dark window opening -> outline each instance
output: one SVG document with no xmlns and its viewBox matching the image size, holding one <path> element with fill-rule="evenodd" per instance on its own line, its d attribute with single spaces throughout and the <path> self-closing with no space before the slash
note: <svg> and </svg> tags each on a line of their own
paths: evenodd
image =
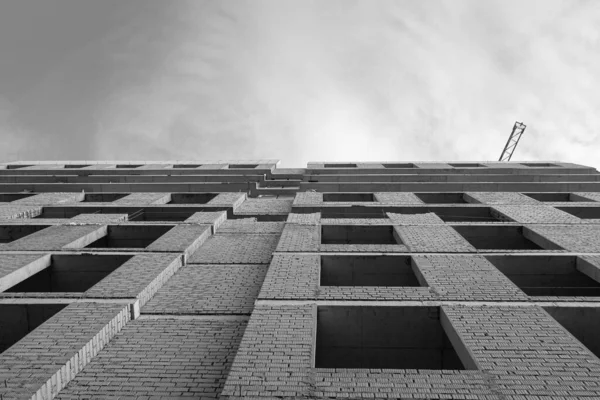
<svg viewBox="0 0 600 400">
<path fill-rule="evenodd" d="M 442 207 L 429 209 L 432 211 L 441 219 L 445 222 L 497 222 L 500 220 L 493 215 L 490 207 L 447 207 L 443 208 Z"/>
<path fill-rule="evenodd" d="M 138 168 L 142 166 L 141 164 L 139 165 L 128 165 L 120 164 L 115 166 L 117 167 L 115 168 Z"/>
<path fill-rule="evenodd" d="M 386 164 L 382 164 L 384 168 L 416 168 L 416 166 L 414 164 L 410 163 L 388 163 Z"/>
<path fill-rule="evenodd" d="M 33 218 L 46 219 L 54 219 L 71 218 L 83 213 L 95 213 L 99 212 L 98 209 L 94 208 L 87 209 L 82 207 L 43 207 L 41 213 Z"/>
<path fill-rule="evenodd" d="M 171 200 L 168 204 L 205 204 L 216 197 L 218 194 L 210 193 L 171 193 Z"/>
<path fill-rule="evenodd" d="M 581 219 L 600 219 L 600 207 L 557 207 L 557 209 L 561 210 Z"/>
<path fill-rule="evenodd" d="M 467 203 L 464 199 L 464 193 L 415 193 L 415 195 L 425 203 L 428 204 L 458 204 Z"/>
<path fill-rule="evenodd" d="M 253 169 L 257 167 L 259 165 L 257 164 L 229 164 L 228 168 L 231 169 Z"/>
<path fill-rule="evenodd" d="M 67 306 L 67 304 L 0 304 L 0 354 L 18 342 L 35 329 L 53 316 Z"/>
<path fill-rule="evenodd" d="M 338 225 L 322 225 L 321 244 L 347 244 L 351 245 L 364 244 L 372 245 L 385 244 L 399 244 L 401 240 L 397 239 L 392 226 Z"/>
<path fill-rule="evenodd" d="M 0 196 L 0 202 L 10 202 L 30 197 L 35 195 L 35 193 L 1 193 Z"/>
<path fill-rule="evenodd" d="M 388 218 L 386 213 L 384 212 L 382 208 L 370 207 L 352 206 L 354 207 L 327 207 L 321 209 L 321 218 L 330 218 L 334 219 L 347 218 Z"/>
<path fill-rule="evenodd" d="M 519 226 L 452 226 L 460 234 L 472 245 L 477 249 L 486 250 L 539 250 L 543 248 L 524 236 L 523 231 L 523 227 Z"/>
<path fill-rule="evenodd" d="M 115 255 L 93 255 L 83 254 L 81 255 L 53 255 L 51 258 L 51 263 L 48 267 L 10 288 L 6 292 L 81 292 L 85 292 L 129 260 L 133 256 Z"/>
<path fill-rule="evenodd" d="M 526 294 L 532 296 L 600 296 L 600 283 L 586 275 L 578 269 L 578 264 L 581 260 L 573 256 L 487 256 L 488 260 Z"/>
<path fill-rule="evenodd" d="M 449 165 L 455 168 L 469 168 L 484 167 L 486 166 L 476 163 L 451 163 Z"/>
<path fill-rule="evenodd" d="M 317 310 L 317 328 L 315 368 L 407 369 L 456 370 L 466 369 L 463 363 L 451 343 L 440 321 L 440 307 L 379 307 L 319 306 Z"/>
<path fill-rule="evenodd" d="M 573 196 L 572 193 L 522 193 L 525 195 L 536 200 L 543 202 L 579 202 L 592 201 L 578 196 Z"/>
<path fill-rule="evenodd" d="M 145 225 L 141 226 L 125 225 L 108 226 L 108 231 L 105 236 L 86 246 L 86 248 L 145 248 L 155 241 L 174 227 L 170 225 Z"/>
<path fill-rule="evenodd" d="M 326 202 L 374 202 L 375 200 L 373 193 L 323 193 L 323 201 Z"/>
<path fill-rule="evenodd" d="M 172 166 L 174 167 L 172 168 L 197 168 L 203 165 L 199 164 L 176 164 Z"/>
<path fill-rule="evenodd" d="M 131 193 L 86 193 L 83 202 L 112 202 L 128 196 Z"/>
<path fill-rule="evenodd" d="M 597 333 L 600 332 L 600 308 L 594 307 L 543 307 L 549 314 L 597 357 L 600 357 L 600 335 Z"/>
<path fill-rule="evenodd" d="M 321 263 L 320 286 L 374 286 L 397 287 L 415 287 L 422 286 L 419 282 L 413 269 L 412 260 L 411 256 L 326 256 L 321 256 Z"/>
<path fill-rule="evenodd" d="M 68 164 L 63 166 L 65 167 L 63 168 L 68 169 L 76 169 L 88 167 L 91 165 L 70 164 Z"/>
<path fill-rule="evenodd" d="M 559 167 L 559 166 L 554 164 L 548 163 L 519 163 L 522 165 L 529 167 Z"/>
<path fill-rule="evenodd" d="M 0 243 L 9 243 L 25 237 L 43 229 L 49 226 L 27 225 L 5 225 L 0 227 Z"/>
<path fill-rule="evenodd" d="M 35 165 L 7 165 L 7 169 L 19 169 L 28 167 L 32 167 Z"/>
<path fill-rule="evenodd" d="M 343 163 L 341 164 L 324 164 L 324 168 L 356 168 L 357 166 L 357 164 L 349 163 Z"/>
</svg>

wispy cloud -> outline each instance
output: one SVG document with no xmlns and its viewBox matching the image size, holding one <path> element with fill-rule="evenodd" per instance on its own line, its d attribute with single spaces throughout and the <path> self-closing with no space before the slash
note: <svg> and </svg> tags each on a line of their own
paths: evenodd
<svg viewBox="0 0 600 400">
<path fill-rule="evenodd" d="M 524 1 L 301 1 L 198 1 L 154 2 L 131 0 L 111 4 L 113 11 L 96 10 L 93 16 L 80 7 L 80 19 L 102 17 L 106 24 L 88 28 L 84 25 L 69 28 L 87 38 L 64 50 L 64 57 L 53 56 L 51 68 L 20 96 L 15 88 L 6 99 L 13 110 L 3 118 L 32 133 L 27 142 L 31 158 L 42 158 L 35 151 L 36 136 L 52 134 L 62 149 L 55 154 L 63 158 L 79 158 L 82 153 L 100 159 L 185 159 L 280 158 L 286 166 L 300 166 L 311 160 L 400 160 L 497 159 L 515 120 L 527 122 L 528 130 L 515 154 L 515 159 L 557 159 L 600 166 L 594 154 L 598 144 L 600 96 L 600 3 L 593 1 L 530 0 Z M 72 1 L 55 0 L 53 5 L 72 6 Z M 8 79 L 0 67 L 0 83 Z"/>
</svg>

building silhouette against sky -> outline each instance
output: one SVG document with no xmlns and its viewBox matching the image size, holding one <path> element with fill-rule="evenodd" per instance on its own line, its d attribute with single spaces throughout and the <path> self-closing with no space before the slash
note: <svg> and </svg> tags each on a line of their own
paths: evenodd
<svg viewBox="0 0 600 400">
<path fill-rule="evenodd" d="M 307 168 L 280 169 L 276 160 L 239 160 L 216 162 L 188 161 L 154 162 L 24 162 L 0 164 L 0 399 L 132 399 L 177 398 L 270 399 L 575 399 L 600 397 L 600 175 L 594 168 L 563 162 L 472 162 L 309 163 Z"/>
</svg>

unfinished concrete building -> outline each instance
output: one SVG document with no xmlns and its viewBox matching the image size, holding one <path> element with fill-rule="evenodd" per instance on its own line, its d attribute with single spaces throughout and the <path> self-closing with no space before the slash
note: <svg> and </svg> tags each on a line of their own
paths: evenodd
<svg viewBox="0 0 600 400">
<path fill-rule="evenodd" d="M 600 399 L 600 175 L 594 168 L 562 162 L 394 163 L 309 163 L 305 169 L 278 169 L 276 160 L 211 162 L 22 162 L 0 164 L 0 399 L 163 399 L 167 398 L 278 399 Z"/>
</svg>

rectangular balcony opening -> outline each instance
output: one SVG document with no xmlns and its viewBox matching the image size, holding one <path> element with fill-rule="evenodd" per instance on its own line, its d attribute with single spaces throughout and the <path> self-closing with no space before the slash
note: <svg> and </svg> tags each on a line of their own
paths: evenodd
<svg viewBox="0 0 600 400">
<path fill-rule="evenodd" d="M 78 169 L 88 167 L 91 165 L 75 164 L 68 164 L 63 166 L 65 167 L 63 168 L 68 169 Z"/>
<path fill-rule="evenodd" d="M 430 211 L 434 212 L 441 219 L 445 222 L 497 222 L 500 220 L 492 214 L 490 207 L 448 207 L 444 208 L 438 207 L 440 208 L 431 208 Z"/>
<path fill-rule="evenodd" d="M 323 201 L 326 202 L 374 202 L 375 200 L 373 193 L 323 193 Z"/>
<path fill-rule="evenodd" d="M 171 193 L 171 200 L 168 204 L 205 204 L 216 197 L 218 195 L 214 193 Z"/>
<path fill-rule="evenodd" d="M 357 168 L 357 164 L 351 163 L 343 163 L 339 164 L 324 164 L 324 168 Z"/>
<path fill-rule="evenodd" d="M 0 202 L 10 202 L 30 197 L 35 195 L 35 193 L 1 193 L 0 196 Z"/>
<path fill-rule="evenodd" d="M 341 225 L 322 225 L 321 244 L 338 244 L 357 245 L 361 244 L 374 245 L 401 244 L 398 237 L 398 241 L 392 226 Z"/>
<path fill-rule="evenodd" d="M 318 306 L 317 311 L 317 327 L 315 368 L 404 369 L 451 370 L 466 370 L 464 365 L 449 339 L 440 321 L 440 307 L 400 307 Z"/>
<path fill-rule="evenodd" d="M 486 256 L 488 260 L 526 294 L 532 296 L 600 296 L 600 283 L 588 276 L 578 268 L 581 260 L 574 256 L 543 256 Z"/>
<path fill-rule="evenodd" d="M 129 260 L 133 256 L 119 255 L 100 255 L 83 254 L 79 255 L 52 255 L 50 265 L 41 271 L 18 283 L 4 292 L 26 293 L 37 292 L 35 293 L 56 292 L 85 292 Z"/>
<path fill-rule="evenodd" d="M 202 166 L 201 164 L 176 164 L 172 166 L 174 167 L 172 168 L 179 169 L 193 169 Z"/>
<path fill-rule="evenodd" d="M 473 226 L 452 226 L 460 234 L 472 245 L 479 250 L 541 250 L 542 248 L 538 245 L 524 236 L 523 231 L 523 227 L 519 226 Z"/>
<path fill-rule="evenodd" d="M 479 168 L 484 167 L 486 166 L 476 163 L 451 163 L 449 165 L 455 168 Z"/>
<path fill-rule="evenodd" d="M 25 237 L 43 229 L 49 227 L 46 225 L 42 226 L 38 225 L 4 225 L 0 227 L 0 243 L 10 243 L 17 240 Z"/>
<path fill-rule="evenodd" d="M 591 201 L 584 198 L 577 196 L 575 196 L 571 193 L 555 193 L 549 192 L 547 193 L 522 193 L 525 195 L 541 202 L 580 202 Z"/>
<path fill-rule="evenodd" d="M 30 167 L 32 167 L 35 165 L 7 165 L 7 169 L 18 169 Z"/>
<path fill-rule="evenodd" d="M 117 200 L 121 199 L 129 195 L 131 193 L 86 193 L 83 202 L 113 202 Z"/>
<path fill-rule="evenodd" d="M 561 210 L 581 219 L 600 219 L 600 207 L 557 207 L 557 209 Z"/>
<path fill-rule="evenodd" d="M 371 286 L 394 287 L 417 287 L 421 286 L 415 274 L 411 256 L 340 256 L 329 255 L 325 256 L 321 256 L 320 286 Z"/>
<path fill-rule="evenodd" d="M 142 166 L 142 164 L 134 165 L 120 164 L 115 166 L 117 167 L 115 168 L 124 168 L 131 169 L 138 168 Z"/>
<path fill-rule="evenodd" d="M 462 204 L 467 203 L 464 199 L 464 193 L 415 193 L 415 195 L 425 203 L 428 204 Z"/>
<path fill-rule="evenodd" d="M 67 306 L 67 304 L 0 304 L 0 353 L 2 353 L 18 342 L 42 324 Z"/>
<path fill-rule="evenodd" d="M 145 248 L 155 241 L 174 227 L 171 225 L 141 225 L 137 226 L 129 225 L 119 225 L 117 226 L 108 226 L 106 235 L 90 244 L 85 248 Z"/>
<path fill-rule="evenodd" d="M 228 167 L 230 169 L 254 169 L 259 165 L 257 164 L 229 164 Z"/>
<path fill-rule="evenodd" d="M 561 325 L 586 347 L 590 351 L 597 357 L 600 357 L 600 335 L 597 333 L 600 332 L 600 308 L 594 307 L 544 307 L 545 310 Z"/>
<path fill-rule="evenodd" d="M 549 163 L 519 163 L 522 165 L 529 167 L 559 167 L 558 165 Z"/>
<path fill-rule="evenodd" d="M 385 163 L 387 164 L 382 164 L 384 168 L 416 168 L 416 166 L 414 164 L 410 163 Z"/>
<path fill-rule="evenodd" d="M 351 207 L 325 207 L 321 209 L 321 218 L 326 219 L 358 218 L 381 218 L 388 219 L 387 215 L 382 208 L 370 207 L 353 206 Z"/>
</svg>

